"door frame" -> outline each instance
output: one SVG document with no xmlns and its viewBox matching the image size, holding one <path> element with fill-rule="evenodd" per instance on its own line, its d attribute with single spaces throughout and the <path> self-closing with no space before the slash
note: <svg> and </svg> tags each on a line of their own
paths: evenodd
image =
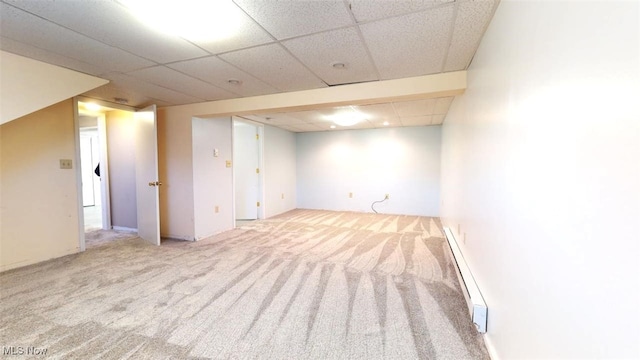
<svg viewBox="0 0 640 360">
<path fill-rule="evenodd" d="M 260 171 L 258 175 L 258 200 L 260 203 L 258 210 L 257 220 L 264 219 L 265 209 L 264 192 L 264 175 L 265 171 L 264 166 L 264 124 L 246 119 L 238 116 L 231 116 L 232 130 L 232 151 L 233 151 L 235 140 L 235 125 L 236 121 L 250 124 L 257 127 L 259 137 L 258 142 L 258 162 Z M 236 202 L 235 195 L 236 181 L 235 166 L 232 166 L 232 205 L 233 223 L 235 229 L 236 217 Z M 235 154 L 232 153 L 232 158 L 235 163 Z"/>
<path fill-rule="evenodd" d="M 79 242 L 78 247 L 80 252 L 86 251 L 84 212 L 82 186 L 80 143 L 80 125 L 79 102 L 90 103 L 94 103 L 107 108 L 134 112 L 137 110 L 130 106 L 98 100 L 81 96 L 77 96 L 73 98 L 75 152 L 74 158 L 75 166 L 74 166 L 76 178 L 77 201 Z M 98 119 L 98 132 L 100 153 L 101 177 L 102 225 L 104 230 L 111 229 L 110 192 L 108 162 L 106 123 L 105 114 L 101 112 L 94 114 Z"/>
</svg>

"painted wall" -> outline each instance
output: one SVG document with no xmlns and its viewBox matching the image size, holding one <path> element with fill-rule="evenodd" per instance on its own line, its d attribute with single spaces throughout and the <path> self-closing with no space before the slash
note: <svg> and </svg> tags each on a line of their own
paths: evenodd
<svg viewBox="0 0 640 360">
<path fill-rule="evenodd" d="M 639 24 L 640 2 L 515 2 L 506 1 L 501 3 L 468 71 L 468 90 L 455 99 L 443 127 L 442 174 L 443 223 L 456 231 L 459 224 L 462 250 L 489 307 L 487 341 L 495 359 L 556 358 L 640 358 L 640 167 L 640 46 Z"/>
<path fill-rule="evenodd" d="M 109 174 L 111 221 L 113 227 L 137 229 L 137 215 L 135 157 L 135 125 L 132 112 L 116 110 L 105 113 L 106 124 Z"/>
<path fill-rule="evenodd" d="M 232 160 L 232 124 L 231 117 L 225 118 L 207 119 L 193 118 L 192 123 L 193 157 L 193 175 L 195 239 L 198 240 L 234 228 L 233 199 L 233 167 L 226 167 L 226 160 Z M 216 147 L 219 151 L 219 156 L 214 158 L 213 151 Z M 218 212 L 214 211 L 217 205 Z"/>
<path fill-rule="evenodd" d="M 0 271 L 11 269 L 75 253 L 79 251 L 78 198 L 76 173 L 74 169 L 60 169 L 60 159 L 75 159 L 75 138 L 73 104 L 71 100 L 66 100 L 13 121 L 0 125 L 0 192 L 2 196 L 0 203 Z M 73 167 L 78 166 L 74 160 Z"/>
<path fill-rule="evenodd" d="M 103 79 L 60 67 L 6 52 L 0 50 L 0 125 L 49 106 L 70 98 L 108 83 L 108 80 Z"/>
<path fill-rule="evenodd" d="M 266 218 L 271 217 L 296 208 L 296 135 L 291 132 L 271 126 L 265 125 L 264 130 L 263 152 L 264 164 L 264 214 Z"/>
<path fill-rule="evenodd" d="M 349 211 L 372 212 L 371 205 L 375 201 L 384 199 L 385 194 L 390 194 L 390 199 L 374 207 L 380 213 L 439 216 L 440 168 L 440 152 L 441 126 L 399 128 L 301 133 L 297 134 L 297 204 L 299 208 Z"/>
<path fill-rule="evenodd" d="M 159 187 L 160 209 L 160 226 L 161 236 L 179 239 L 191 240 L 195 239 L 194 226 L 194 201 L 192 143 L 192 119 L 189 111 L 173 111 L 169 108 L 160 108 L 157 113 L 158 129 L 158 160 L 159 180 L 164 184 Z"/>
</svg>

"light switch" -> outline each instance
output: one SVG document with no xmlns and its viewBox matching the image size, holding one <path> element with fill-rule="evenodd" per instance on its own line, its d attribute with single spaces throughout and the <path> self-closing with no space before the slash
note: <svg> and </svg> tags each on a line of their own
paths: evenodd
<svg viewBox="0 0 640 360">
<path fill-rule="evenodd" d="M 218 157 L 219 155 L 219 149 L 215 148 L 213 151 L 213 155 L 214 157 Z"/>
</svg>

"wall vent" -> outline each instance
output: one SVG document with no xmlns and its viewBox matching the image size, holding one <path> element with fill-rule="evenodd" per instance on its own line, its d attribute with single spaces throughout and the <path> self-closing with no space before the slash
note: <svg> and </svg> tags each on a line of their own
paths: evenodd
<svg viewBox="0 0 640 360">
<path fill-rule="evenodd" d="M 445 227 L 444 230 L 456 267 L 458 278 L 466 300 L 472 321 L 480 333 L 486 333 L 487 327 L 487 322 L 488 308 L 470 271 L 458 246 L 457 242 L 450 229 Z"/>
</svg>

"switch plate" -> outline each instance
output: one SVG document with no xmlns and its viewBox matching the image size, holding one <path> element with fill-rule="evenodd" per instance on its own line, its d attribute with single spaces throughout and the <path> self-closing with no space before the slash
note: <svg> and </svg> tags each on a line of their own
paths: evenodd
<svg viewBox="0 0 640 360">
<path fill-rule="evenodd" d="M 213 155 L 214 157 L 218 157 L 219 155 L 219 149 L 215 148 L 213 151 Z"/>
<path fill-rule="evenodd" d="M 72 160 L 70 159 L 60 159 L 60 169 L 72 169 Z"/>
<path fill-rule="evenodd" d="M 349 192 L 349 198 L 353 198 L 353 193 L 351 192 Z"/>
<path fill-rule="evenodd" d="M 229 168 L 232 166 L 232 161 L 230 160 L 226 160 L 226 167 Z"/>
<path fill-rule="evenodd" d="M 219 213 L 219 206 L 215 206 L 215 211 L 214 209 L 215 213 Z"/>
</svg>

